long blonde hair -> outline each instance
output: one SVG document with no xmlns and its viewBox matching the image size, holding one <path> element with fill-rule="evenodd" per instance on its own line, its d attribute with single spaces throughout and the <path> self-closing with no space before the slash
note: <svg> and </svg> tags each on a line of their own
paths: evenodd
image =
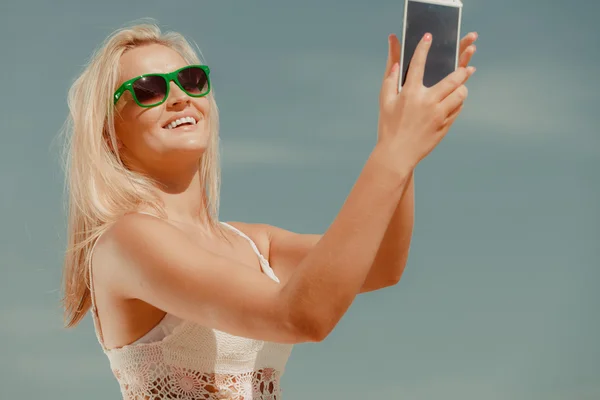
<svg viewBox="0 0 600 400">
<path fill-rule="evenodd" d="M 119 82 L 119 60 L 125 52 L 136 47 L 149 44 L 161 44 L 176 50 L 189 64 L 201 64 L 200 59 L 187 40 L 177 32 L 162 33 L 157 24 L 145 23 L 120 29 L 111 34 L 92 56 L 87 66 L 73 84 L 68 95 L 69 117 L 65 125 L 66 143 L 65 149 L 66 187 L 68 199 L 67 251 L 65 257 L 63 275 L 63 302 L 66 327 L 74 327 L 80 322 L 91 306 L 88 269 L 91 262 L 91 251 L 97 238 L 124 214 L 137 210 L 142 206 L 148 206 L 154 209 L 159 216 L 166 218 L 164 209 L 156 194 L 156 188 L 152 181 L 126 168 L 117 151 L 117 140 L 113 122 L 114 116 L 113 95 Z M 219 151 L 219 120 L 217 106 L 212 92 L 207 96 L 210 103 L 209 127 L 210 133 L 209 144 L 199 163 L 200 178 L 204 188 L 205 219 L 212 231 L 223 232 L 218 220 L 220 180 Z"/>
</svg>

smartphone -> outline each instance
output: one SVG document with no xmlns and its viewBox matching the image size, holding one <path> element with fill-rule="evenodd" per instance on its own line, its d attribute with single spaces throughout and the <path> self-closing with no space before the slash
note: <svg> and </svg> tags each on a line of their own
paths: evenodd
<svg viewBox="0 0 600 400">
<path fill-rule="evenodd" d="M 460 29 L 462 13 L 462 2 L 458 0 L 405 0 L 400 67 L 399 91 L 404 85 L 412 57 L 418 44 L 426 32 L 432 33 L 432 43 L 427 58 L 424 75 L 423 84 L 427 87 L 433 86 L 457 69 L 459 53 Z"/>
</svg>

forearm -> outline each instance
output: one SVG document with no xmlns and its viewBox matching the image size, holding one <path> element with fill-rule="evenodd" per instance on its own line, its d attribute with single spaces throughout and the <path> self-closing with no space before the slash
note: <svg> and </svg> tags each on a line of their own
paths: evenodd
<svg viewBox="0 0 600 400">
<path fill-rule="evenodd" d="M 282 290 L 291 309 L 292 318 L 303 323 L 313 321 L 319 337 L 328 334 L 346 311 L 361 288 L 375 259 L 396 208 L 408 184 L 412 169 L 399 163 L 389 149 L 379 146 L 373 151 L 335 220 L 320 240 L 298 266 Z"/>
<path fill-rule="evenodd" d="M 381 244 L 371 268 L 362 288 L 360 292 L 367 292 L 396 284 L 400 279 L 404 271 L 408 257 L 412 237 L 414 222 L 414 172 L 412 172 L 401 199 L 396 208 L 382 240 Z"/>
</svg>

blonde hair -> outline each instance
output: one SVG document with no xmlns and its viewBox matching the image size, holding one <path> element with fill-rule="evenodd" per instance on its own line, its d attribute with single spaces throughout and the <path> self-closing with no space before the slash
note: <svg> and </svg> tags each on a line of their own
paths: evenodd
<svg viewBox="0 0 600 400">
<path fill-rule="evenodd" d="M 69 115 L 64 130 L 67 142 L 65 148 L 66 187 L 68 199 L 67 248 L 63 269 L 64 315 L 66 327 L 75 327 L 90 309 L 91 303 L 88 272 L 91 261 L 91 250 L 98 237 L 123 215 L 137 210 L 143 206 L 152 207 L 160 217 L 166 218 L 164 208 L 157 196 L 156 187 L 151 180 L 126 168 L 117 151 L 117 140 L 113 123 L 114 117 L 113 95 L 119 83 L 119 62 L 122 55 L 128 50 L 148 44 L 161 44 L 176 50 L 189 64 L 201 64 L 200 59 L 189 43 L 181 34 L 174 32 L 163 33 L 156 24 L 144 23 L 117 30 L 111 34 L 94 54 L 84 70 L 71 87 L 68 96 Z M 210 104 L 209 126 L 210 141 L 199 163 L 200 178 L 205 190 L 203 194 L 205 218 L 211 230 L 221 233 L 222 229 L 218 221 L 220 181 L 218 111 L 212 90 L 208 97 Z"/>
</svg>

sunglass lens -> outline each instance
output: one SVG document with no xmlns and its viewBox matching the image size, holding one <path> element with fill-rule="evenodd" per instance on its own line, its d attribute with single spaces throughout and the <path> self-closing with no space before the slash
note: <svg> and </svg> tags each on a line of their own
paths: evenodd
<svg viewBox="0 0 600 400">
<path fill-rule="evenodd" d="M 202 68 L 198 67 L 190 67 L 184 69 L 180 71 L 178 75 L 178 79 L 180 83 L 185 90 L 192 95 L 197 95 L 206 94 L 208 91 L 208 77 L 206 73 Z"/>
<path fill-rule="evenodd" d="M 139 79 L 133 83 L 133 88 L 138 102 L 143 105 L 152 105 L 161 102 L 165 97 L 167 86 L 165 79 L 159 76 L 147 76 Z"/>
</svg>

